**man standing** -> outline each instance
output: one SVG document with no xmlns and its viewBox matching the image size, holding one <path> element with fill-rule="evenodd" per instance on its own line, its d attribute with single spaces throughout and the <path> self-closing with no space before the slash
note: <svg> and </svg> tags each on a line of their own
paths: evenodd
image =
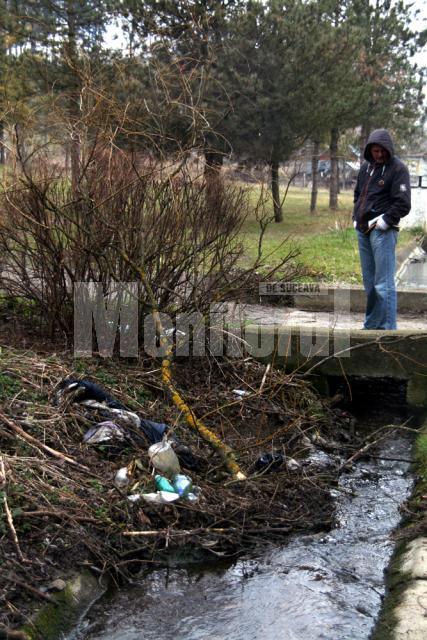
<svg viewBox="0 0 427 640">
<path fill-rule="evenodd" d="M 395 252 L 400 218 L 408 214 L 411 207 L 411 189 L 408 169 L 394 154 L 394 146 L 389 132 L 383 128 L 371 132 L 364 151 L 365 162 L 360 169 L 354 194 L 353 224 L 357 232 L 364 288 L 367 296 L 366 312 L 364 329 L 373 329 L 390 330 L 396 329 L 397 301 L 395 282 Z"/>
</svg>

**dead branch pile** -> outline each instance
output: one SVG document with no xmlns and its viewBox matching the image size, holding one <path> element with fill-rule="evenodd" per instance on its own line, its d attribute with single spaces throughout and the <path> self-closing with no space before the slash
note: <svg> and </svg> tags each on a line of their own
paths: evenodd
<svg viewBox="0 0 427 640">
<path fill-rule="evenodd" d="M 322 403 L 304 381 L 246 359 L 239 361 L 192 359 L 174 365 L 175 378 L 189 406 L 234 450 L 248 479 L 242 482 L 231 481 L 218 455 L 185 426 L 183 419 L 163 394 L 156 361 L 72 360 L 70 354 L 40 356 L 32 352 L 3 349 L 0 353 L 0 475 L 1 509 L 0 528 L 1 552 L 0 598 L 2 613 L 0 623 L 11 629 L 23 623 L 25 614 L 38 602 L 49 600 L 49 584 L 79 564 L 93 566 L 100 572 L 108 571 L 126 580 L 134 571 L 163 561 L 170 551 L 184 546 L 216 556 L 235 555 L 251 546 L 282 539 L 293 531 L 325 528 L 333 519 L 333 506 L 329 490 L 336 480 L 338 464 L 322 468 L 304 461 L 319 445 L 336 451 L 347 434 L 349 416 Z M 76 403 L 58 407 L 52 403 L 52 394 L 59 381 L 70 375 L 96 381 L 128 407 L 149 419 L 170 424 L 173 437 L 192 452 L 194 464 L 189 468 L 181 461 L 183 469 L 202 490 L 198 501 L 159 506 L 127 501 L 127 492 L 155 490 L 146 447 L 142 441 L 120 445 L 91 447 L 82 443 L 83 434 L 100 419 L 93 410 Z M 276 471 L 255 465 L 262 453 L 282 453 L 285 463 Z M 112 482 L 116 471 L 127 464 L 132 482 L 127 490 L 117 489 Z"/>
</svg>

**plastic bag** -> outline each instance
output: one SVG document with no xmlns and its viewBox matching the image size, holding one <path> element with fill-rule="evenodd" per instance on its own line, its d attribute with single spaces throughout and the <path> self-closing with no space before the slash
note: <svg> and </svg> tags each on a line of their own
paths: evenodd
<svg viewBox="0 0 427 640">
<path fill-rule="evenodd" d="M 165 441 L 151 445 L 148 450 L 148 454 L 154 467 L 169 478 L 172 478 L 180 473 L 180 466 L 179 461 L 174 451 L 169 443 Z"/>
</svg>

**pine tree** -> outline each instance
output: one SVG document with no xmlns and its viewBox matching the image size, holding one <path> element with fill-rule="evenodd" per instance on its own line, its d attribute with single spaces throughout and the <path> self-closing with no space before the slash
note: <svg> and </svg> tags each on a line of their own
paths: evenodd
<svg viewBox="0 0 427 640">
<path fill-rule="evenodd" d="M 76 188 L 79 178 L 81 158 L 79 123 L 81 118 L 80 107 L 84 75 L 89 64 L 96 65 L 96 60 L 101 58 L 101 47 L 102 35 L 112 7 L 110 0 L 26 0 L 15 0 L 9 8 L 9 14 L 15 25 L 15 34 L 20 44 L 20 51 L 15 53 L 15 59 L 20 61 L 25 72 L 20 81 L 25 85 L 37 83 L 38 96 L 42 111 L 44 97 L 51 95 L 67 121 L 69 136 L 67 144 L 71 159 L 71 171 L 73 187 Z M 30 97 L 34 104 L 36 96 Z"/>
<path fill-rule="evenodd" d="M 410 6 L 401 1 L 393 3 L 388 0 L 378 0 L 373 4 L 366 0 L 354 0 L 349 18 L 361 32 L 362 42 L 357 66 L 361 84 L 364 88 L 365 100 L 363 111 L 359 123 L 361 127 L 361 136 L 360 145 L 362 150 L 372 129 L 386 126 L 398 132 L 410 133 L 420 113 L 422 99 L 420 95 L 420 76 L 418 68 L 411 60 L 417 49 L 417 43 L 422 35 L 414 32 L 411 28 Z"/>
<path fill-rule="evenodd" d="M 238 90 L 233 115 L 235 135 L 231 138 L 236 154 L 266 163 L 270 166 L 273 201 L 276 221 L 282 221 L 282 209 L 279 194 L 279 166 L 309 137 L 317 137 L 324 131 L 326 115 L 331 108 L 331 79 L 335 79 L 338 61 L 348 43 L 337 37 L 332 25 L 330 4 L 327 0 L 306 3 L 298 0 L 276 0 L 268 3 L 254 2 L 248 4 L 248 9 L 237 25 L 235 36 L 238 59 L 233 69 L 234 77 L 228 84 Z M 306 33 L 310 33 L 310 42 L 307 43 Z"/>
</svg>

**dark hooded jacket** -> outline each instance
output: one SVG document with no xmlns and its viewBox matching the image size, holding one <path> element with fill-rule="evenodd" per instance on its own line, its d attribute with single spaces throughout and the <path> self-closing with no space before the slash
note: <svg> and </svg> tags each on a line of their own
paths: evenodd
<svg viewBox="0 0 427 640">
<path fill-rule="evenodd" d="M 384 129 L 379 129 L 372 132 L 369 138 L 364 151 L 365 162 L 360 169 L 354 194 L 354 205 L 353 218 L 357 223 L 357 229 L 364 232 L 368 229 L 368 220 L 381 215 L 389 226 L 397 227 L 401 218 L 409 213 L 411 206 L 411 189 L 408 169 L 394 154 L 394 146 L 389 132 Z M 388 152 L 389 158 L 385 163 L 379 164 L 375 163 L 371 154 L 371 147 L 375 144 L 381 146 Z"/>
</svg>

